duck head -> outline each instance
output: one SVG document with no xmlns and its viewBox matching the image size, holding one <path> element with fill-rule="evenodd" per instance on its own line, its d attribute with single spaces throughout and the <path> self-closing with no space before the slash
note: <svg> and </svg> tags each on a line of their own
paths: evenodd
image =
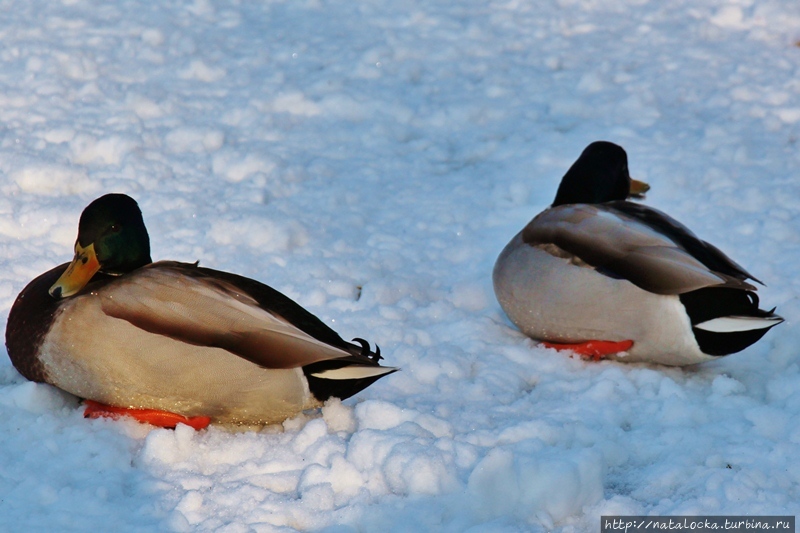
<svg viewBox="0 0 800 533">
<path fill-rule="evenodd" d="M 627 154 L 622 147 L 607 141 L 598 141 L 589 145 L 562 178 L 553 206 L 568 204 L 596 204 L 619 200 L 625 200 L 630 197 L 641 198 L 650 187 L 646 183 L 631 179 L 628 168 Z"/>
<path fill-rule="evenodd" d="M 85 208 L 80 218 L 78 235 L 75 245 L 75 254 L 74 258 L 63 274 L 49 290 L 51 296 L 58 299 L 72 296 L 81 290 L 92 278 L 98 272 L 110 275 L 121 275 L 151 263 L 149 238 L 139 207 L 135 200 L 125 194 L 107 194 L 95 200 Z"/>
</svg>

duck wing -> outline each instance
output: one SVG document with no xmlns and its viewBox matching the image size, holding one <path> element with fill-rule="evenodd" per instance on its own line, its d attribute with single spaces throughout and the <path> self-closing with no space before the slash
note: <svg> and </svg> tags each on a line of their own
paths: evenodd
<svg viewBox="0 0 800 533">
<path fill-rule="evenodd" d="M 221 348 L 266 368 L 295 368 L 322 362 L 343 359 L 349 364 L 377 366 L 377 358 L 371 359 L 369 351 L 345 341 L 313 315 L 287 297 L 267 286 L 248 278 L 182 263 L 163 261 L 146 266 L 93 289 L 93 293 L 99 298 L 102 311 L 108 316 L 127 321 L 143 330 L 194 345 Z"/>
<path fill-rule="evenodd" d="M 532 246 L 548 247 L 553 245 L 611 277 L 627 280 L 643 289 L 656 294 L 681 294 L 705 287 L 720 286 L 751 290 L 756 289 L 741 279 L 742 275 L 750 277 L 740 266 L 736 275 L 710 268 L 670 235 L 687 231 L 681 240 L 702 242 L 677 222 L 660 212 L 652 217 L 673 225 L 671 230 L 663 232 L 640 217 L 635 217 L 614 208 L 614 203 L 596 205 L 572 204 L 550 208 L 533 219 L 522 231 L 523 241 Z M 717 254 L 735 266 L 722 252 L 712 247 Z"/>
<path fill-rule="evenodd" d="M 632 202 L 624 201 L 617 201 L 605 204 L 613 209 L 621 212 L 645 224 L 666 236 L 693 256 L 711 270 L 742 280 L 750 279 L 762 285 L 763 283 L 730 258 L 715 246 L 699 238 L 685 226 L 668 215 L 656 209 Z"/>
</svg>

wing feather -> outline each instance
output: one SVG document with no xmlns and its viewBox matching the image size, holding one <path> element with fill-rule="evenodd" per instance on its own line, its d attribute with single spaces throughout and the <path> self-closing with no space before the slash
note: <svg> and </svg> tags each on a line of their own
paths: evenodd
<svg viewBox="0 0 800 533">
<path fill-rule="evenodd" d="M 221 348 L 266 368 L 294 368 L 328 360 L 353 356 L 350 352 L 321 341 L 296 326 L 282 316 L 271 312 L 253 298 L 234 285 L 223 280 L 187 275 L 183 269 L 166 262 L 149 265 L 97 290 L 103 311 L 106 315 L 126 321 L 144 330 L 190 344 Z"/>
<path fill-rule="evenodd" d="M 644 222 L 605 205 L 572 204 L 551 208 L 538 215 L 523 231 L 523 241 L 530 245 L 544 247 L 554 245 L 606 274 L 627 280 L 643 289 L 656 294 L 680 294 L 705 287 L 722 286 L 753 290 L 753 286 L 730 274 L 712 270 L 673 239 Z M 691 233 L 683 238 L 698 240 Z M 724 254 L 713 248 L 724 258 Z"/>
</svg>

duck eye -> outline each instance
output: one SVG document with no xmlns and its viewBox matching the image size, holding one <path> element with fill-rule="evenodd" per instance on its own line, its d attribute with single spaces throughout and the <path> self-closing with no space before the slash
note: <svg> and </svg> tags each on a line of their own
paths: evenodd
<svg viewBox="0 0 800 533">
<path fill-rule="evenodd" d="M 113 233 L 117 233 L 121 230 L 121 226 L 117 224 L 113 224 L 110 228 L 110 232 Z"/>
</svg>

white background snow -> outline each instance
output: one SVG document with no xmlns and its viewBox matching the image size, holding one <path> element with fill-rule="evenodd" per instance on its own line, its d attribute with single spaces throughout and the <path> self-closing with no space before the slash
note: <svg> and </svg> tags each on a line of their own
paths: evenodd
<svg viewBox="0 0 800 533">
<path fill-rule="evenodd" d="M 259 279 L 291 296 L 349 339 L 358 335 L 380 345 L 388 364 L 403 368 L 355 397 L 258 432 L 159 430 L 127 421 L 85 420 L 76 400 L 47 386 L 28 383 L 3 358 L 0 362 L 0 531 L 425 531 L 596 531 L 602 514 L 798 514 L 800 504 L 800 372 L 798 350 L 800 235 L 800 3 L 794 0 L 554 0 L 294 1 L 0 0 L 0 324 L 17 294 L 32 277 L 70 258 L 80 212 L 89 201 L 106 192 L 125 192 L 138 199 L 150 231 L 154 258 L 192 261 Z M 587 362 L 537 347 L 511 326 L 494 299 L 489 275 L 498 252 L 526 222 L 551 202 L 561 176 L 588 143 L 602 138 L 625 146 L 633 175 L 653 185 L 646 203 L 669 213 L 724 250 L 768 285 L 759 292 L 766 308 L 775 307 L 788 320 L 747 351 L 696 367 L 679 368 Z"/>
</svg>

